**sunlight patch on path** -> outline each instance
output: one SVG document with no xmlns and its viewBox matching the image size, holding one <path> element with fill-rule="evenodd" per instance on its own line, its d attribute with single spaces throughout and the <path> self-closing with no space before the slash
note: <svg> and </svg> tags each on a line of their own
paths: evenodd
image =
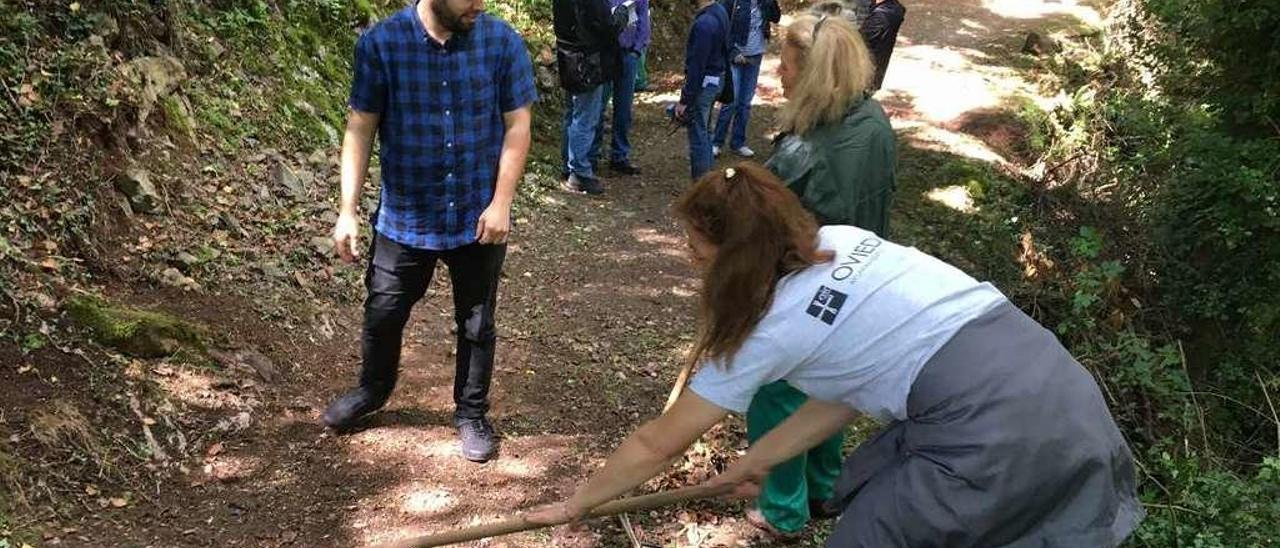
<svg viewBox="0 0 1280 548">
<path fill-rule="evenodd" d="M 995 107 L 1005 98 L 1029 90 L 1029 85 L 1020 79 L 1012 69 L 979 65 L 975 61 L 983 59 L 986 55 L 978 50 L 930 45 L 910 45 L 895 49 L 882 93 L 906 93 L 912 97 L 912 106 L 918 118 L 933 124 L 947 124 L 969 111 Z"/>
<path fill-rule="evenodd" d="M 447 490 L 422 485 L 422 483 L 407 486 L 410 492 L 402 498 L 401 512 L 417 515 L 427 516 L 441 512 L 448 509 L 455 504 L 454 495 Z"/>
<path fill-rule="evenodd" d="M 778 55 L 771 54 L 766 56 L 762 61 L 755 97 L 752 104 L 757 105 L 779 104 L 784 100 L 781 82 L 778 77 L 778 69 L 780 62 Z"/>
<path fill-rule="evenodd" d="M 907 138 L 917 145 L 1009 167 L 1008 161 L 982 142 L 954 129 L 954 124 L 969 113 L 1007 108 L 1014 101 L 1024 97 L 1042 105 L 1047 101 L 1023 74 L 1016 61 L 1023 40 L 1029 31 L 1044 32 L 1071 24 L 1099 25 L 1102 18 L 1096 10 L 1075 0 L 953 0 L 944 2 L 919 2 L 908 14 L 887 72 L 883 90 L 877 96 L 891 108 L 895 129 L 912 129 Z"/>
<path fill-rule="evenodd" d="M 1083 4 L 1075 0 L 1061 0 L 1052 2 L 1020 0 L 983 0 L 983 7 L 995 14 L 1003 17 L 1025 19 L 1038 19 L 1056 15 L 1070 15 L 1089 25 L 1096 26 L 1102 24 L 1102 15 L 1094 8 Z"/>
<path fill-rule="evenodd" d="M 668 104 L 678 102 L 680 95 L 679 90 L 669 92 L 656 92 L 636 96 L 636 102 L 640 104 L 656 105 L 663 106 Z"/>
<path fill-rule="evenodd" d="M 927 192 L 926 197 L 930 200 L 960 212 L 965 213 L 971 213 L 977 210 L 972 197 L 966 187 L 962 185 L 952 185 L 933 189 Z"/>
<path fill-rule="evenodd" d="M 399 480 L 387 489 L 363 497 L 349 511 L 348 523 L 360 545 L 372 545 L 509 517 L 518 511 L 553 499 L 557 485 L 548 485 L 547 479 L 580 466 L 581 441 L 577 436 L 545 435 L 508 438 L 503 441 L 502 455 L 496 460 L 483 464 L 470 463 L 458 456 L 452 428 L 381 428 L 358 434 L 359 442 L 351 444 L 351 456 L 346 466 L 379 464 L 386 467 L 381 473 L 395 475 Z"/>
<path fill-rule="evenodd" d="M 1007 167 L 1012 165 L 1008 160 L 977 139 L 969 135 L 934 125 L 917 121 L 899 124 L 895 122 L 895 128 L 918 148 L 954 154 L 964 157 Z"/>
</svg>

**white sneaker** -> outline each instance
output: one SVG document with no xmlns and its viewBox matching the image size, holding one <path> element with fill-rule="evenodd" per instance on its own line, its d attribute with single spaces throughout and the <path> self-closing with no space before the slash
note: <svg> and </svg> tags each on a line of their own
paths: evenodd
<svg viewBox="0 0 1280 548">
<path fill-rule="evenodd" d="M 712 150 L 713 153 L 713 157 L 718 158 L 721 154 L 721 147 L 718 145 L 713 145 Z"/>
<path fill-rule="evenodd" d="M 733 150 L 733 152 L 739 156 L 746 158 L 750 158 L 755 156 L 755 152 L 751 149 L 746 146 L 743 146 Z"/>
</svg>

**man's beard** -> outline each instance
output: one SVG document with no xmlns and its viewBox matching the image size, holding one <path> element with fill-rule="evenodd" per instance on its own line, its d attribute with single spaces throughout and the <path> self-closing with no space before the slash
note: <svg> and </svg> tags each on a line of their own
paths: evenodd
<svg viewBox="0 0 1280 548">
<path fill-rule="evenodd" d="M 474 19 L 469 21 L 465 19 L 460 15 L 451 11 L 447 4 L 447 0 L 431 0 L 429 7 L 441 25 L 452 32 L 459 33 L 465 33 L 471 30 L 474 25 Z"/>
</svg>

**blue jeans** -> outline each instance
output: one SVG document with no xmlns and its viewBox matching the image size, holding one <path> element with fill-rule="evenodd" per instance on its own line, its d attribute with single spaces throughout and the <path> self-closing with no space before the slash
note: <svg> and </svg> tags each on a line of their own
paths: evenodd
<svg viewBox="0 0 1280 548">
<path fill-rule="evenodd" d="M 600 115 L 603 86 L 597 86 L 590 91 L 568 96 L 565 107 L 561 149 L 567 174 L 572 174 L 586 178 L 595 178 L 590 155 Z"/>
<path fill-rule="evenodd" d="M 629 161 L 631 148 L 629 134 L 633 120 L 632 111 L 635 92 L 634 85 L 639 59 L 639 52 L 624 52 L 622 59 L 621 73 L 615 81 L 603 84 L 601 114 L 596 131 L 596 136 L 591 149 L 591 158 L 596 159 L 600 158 L 604 135 L 604 115 L 612 99 L 613 108 L 612 115 L 612 137 L 609 160 L 615 163 L 625 163 Z"/>
<path fill-rule="evenodd" d="M 595 129 L 595 134 L 590 149 L 589 156 L 593 164 L 598 164 L 601 157 L 601 150 L 604 137 L 604 127 L 605 117 L 613 92 L 613 82 L 607 82 L 601 85 L 601 99 L 598 119 Z"/>
<path fill-rule="evenodd" d="M 636 92 L 635 88 L 636 70 L 640 62 L 640 53 L 635 51 L 622 51 L 622 69 L 617 79 L 604 85 L 604 99 L 600 105 L 600 122 L 595 131 L 595 144 L 591 149 L 591 157 L 600 157 L 600 147 L 604 141 L 604 109 L 608 109 L 609 99 L 613 98 L 613 140 L 609 149 L 609 161 L 616 163 L 624 163 L 631 158 L 631 107 L 635 100 Z"/>
<path fill-rule="evenodd" d="M 713 161 L 711 137 L 708 127 L 710 112 L 719 93 L 721 84 L 713 86 L 706 86 L 702 89 L 694 103 L 686 106 L 686 116 L 688 120 L 688 128 L 689 152 L 692 179 L 696 180 L 711 169 Z"/>
<path fill-rule="evenodd" d="M 746 130 L 749 122 L 751 105 L 756 88 L 762 60 L 762 55 L 746 56 L 748 63 L 744 65 L 736 64 L 730 64 L 735 88 L 733 104 L 721 106 L 715 129 L 714 143 L 723 147 L 732 122 L 733 130 L 730 142 L 730 149 L 737 149 L 746 145 Z"/>
</svg>

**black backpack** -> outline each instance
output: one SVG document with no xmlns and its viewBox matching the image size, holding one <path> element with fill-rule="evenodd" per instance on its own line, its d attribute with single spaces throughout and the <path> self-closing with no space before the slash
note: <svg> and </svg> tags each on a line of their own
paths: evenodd
<svg viewBox="0 0 1280 548">
<path fill-rule="evenodd" d="M 572 94 L 576 94 L 586 92 L 617 77 L 621 65 L 620 50 L 617 46 L 617 33 L 621 31 L 623 18 L 615 13 L 610 15 L 608 26 L 613 36 L 606 39 L 589 34 L 585 27 L 597 21 L 588 22 L 595 14 L 585 11 L 587 7 L 584 2 L 596 0 L 568 0 L 571 4 L 575 35 L 569 38 L 561 36 L 557 36 L 557 69 L 563 89 Z M 608 46 L 601 46 L 602 41 Z"/>
</svg>

